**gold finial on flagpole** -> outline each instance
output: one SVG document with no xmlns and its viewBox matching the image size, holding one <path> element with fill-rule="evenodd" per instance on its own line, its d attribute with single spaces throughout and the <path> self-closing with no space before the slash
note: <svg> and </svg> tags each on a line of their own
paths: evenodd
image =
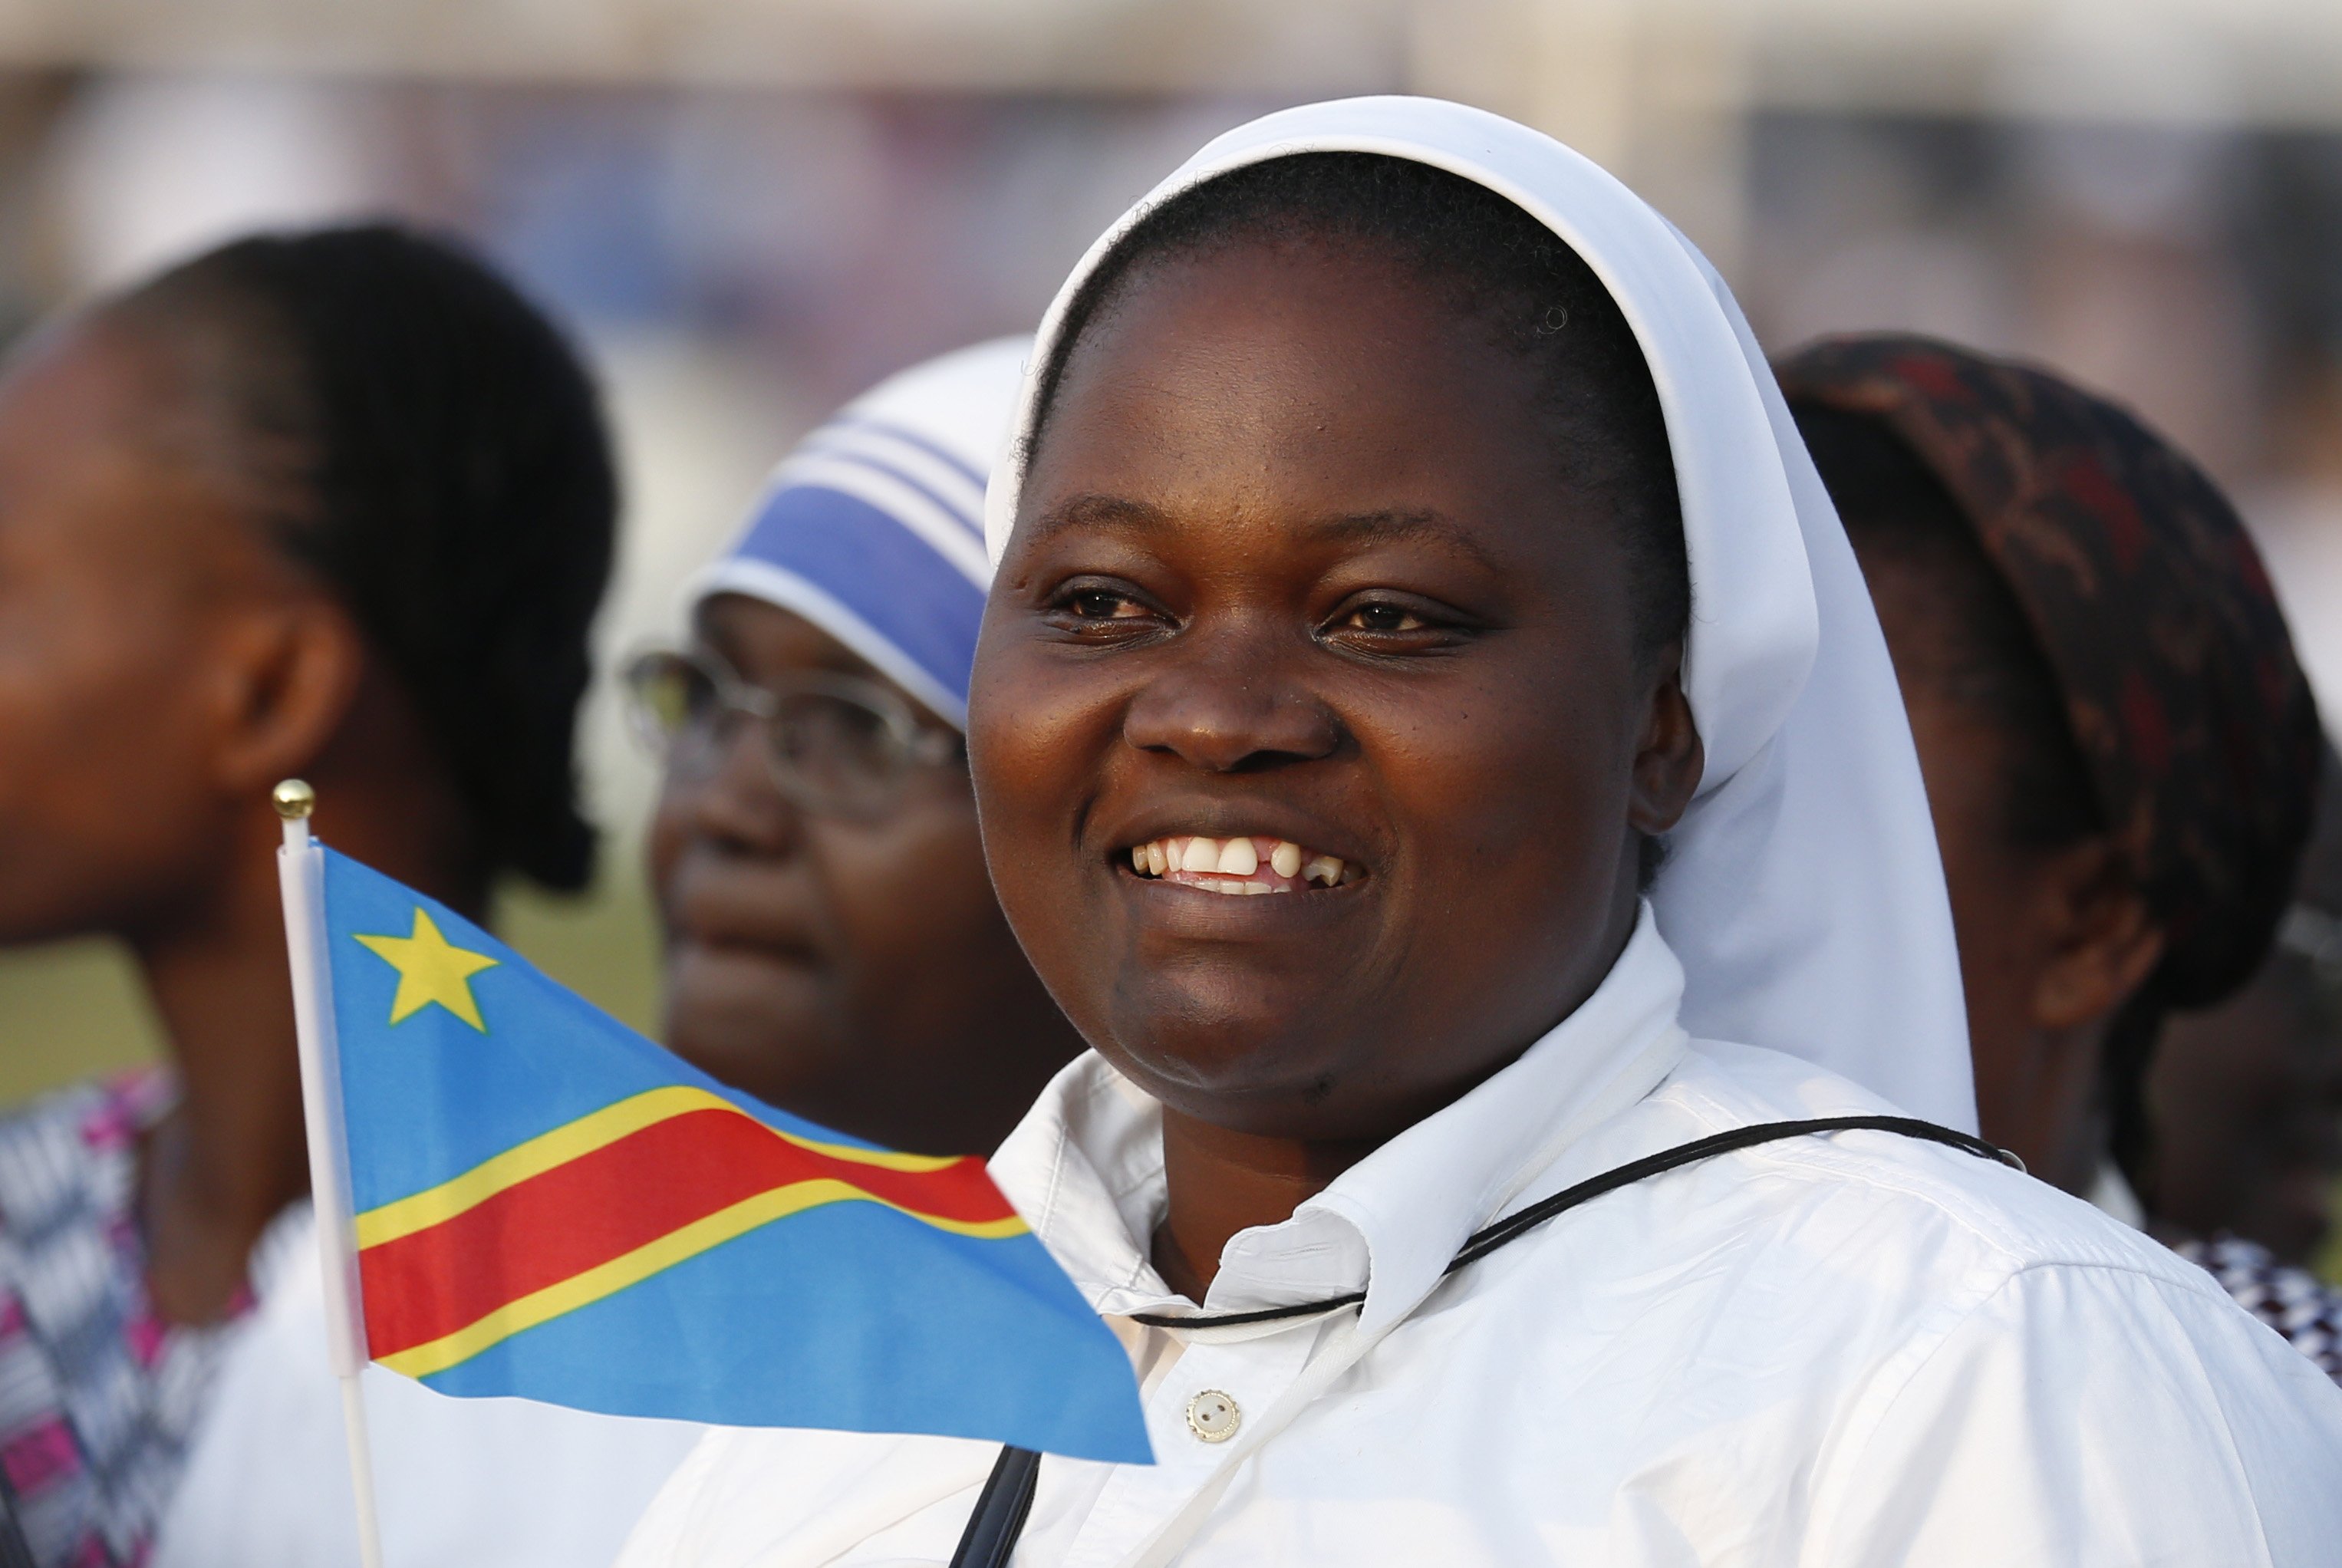
<svg viewBox="0 0 2342 1568">
<path fill-rule="evenodd" d="M 315 794 L 312 786 L 305 781 L 296 778 L 285 780 L 276 784 L 272 793 L 273 804 L 279 816 L 288 822 L 302 820 L 311 816 L 315 805 Z"/>
</svg>

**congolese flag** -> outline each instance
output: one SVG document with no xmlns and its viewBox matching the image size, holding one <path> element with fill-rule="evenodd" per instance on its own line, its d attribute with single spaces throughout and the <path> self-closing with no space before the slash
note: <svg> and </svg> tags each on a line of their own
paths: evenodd
<svg viewBox="0 0 2342 1568">
<path fill-rule="evenodd" d="M 1150 1454 L 1126 1355 L 990 1181 L 980 1160 L 900 1154 L 826 1130 L 726 1087 L 608 1017 L 444 907 L 345 857 L 315 845 L 285 853 L 308 857 L 324 1089 L 345 1143 L 345 1183 L 365 1356 L 450 1395 L 517 1395 L 588 1410 L 716 1423 L 952 1434 L 1094 1459 L 1144 1462 Z"/>
</svg>

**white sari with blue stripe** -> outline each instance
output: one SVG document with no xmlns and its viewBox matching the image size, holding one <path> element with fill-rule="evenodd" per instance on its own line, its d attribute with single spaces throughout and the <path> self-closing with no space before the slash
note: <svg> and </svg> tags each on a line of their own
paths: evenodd
<svg viewBox="0 0 2342 1568">
<path fill-rule="evenodd" d="M 778 466 L 751 517 L 728 551 L 692 582 L 692 603 L 723 592 L 741 594 L 799 614 L 853 650 L 939 716 L 964 729 L 967 686 L 990 572 L 983 537 L 983 502 L 987 475 L 1005 442 L 1031 338 L 1000 339 L 941 356 L 884 382 L 816 430 Z"/>
</svg>

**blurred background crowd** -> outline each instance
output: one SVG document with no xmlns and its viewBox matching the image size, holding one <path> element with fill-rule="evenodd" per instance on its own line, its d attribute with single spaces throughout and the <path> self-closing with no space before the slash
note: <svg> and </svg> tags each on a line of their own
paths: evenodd
<svg viewBox="0 0 2342 1568">
<path fill-rule="evenodd" d="M 251 227 L 389 213 L 464 234 L 577 334 L 605 380 L 621 447 L 626 503 L 617 584 L 597 634 L 605 665 L 675 623 L 681 580 L 735 527 L 771 463 L 826 410 L 889 371 L 976 338 L 1028 328 L 1083 245 L 1156 176 L 1216 132 L 1267 108 L 1341 93 L 1409 90 L 1471 100 L 1553 132 L 1622 174 L 1707 250 L 1776 350 L 1828 330 L 1902 327 L 2041 359 L 2124 397 L 2206 464 L 2259 534 L 2327 711 L 2342 710 L 2342 7 L 2322 0 L 1973 0 L 1957 6 L 1827 0 L 522 0 L 456 7 L 417 0 L 11 0 L 0 8 L 0 338 L 64 304 Z M 516 944 L 626 1020 L 653 1023 L 656 962 L 638 839 L 655 780 L 601 689 L 586 728 L 591 805 L 610 836 L 597 887 L 575 902 L 513 894 L 503 918 Z M 0 1103 L 155 1054 L 156 1031 L 121 955 L 83 945 L 0 955 Z"/>
</svg>

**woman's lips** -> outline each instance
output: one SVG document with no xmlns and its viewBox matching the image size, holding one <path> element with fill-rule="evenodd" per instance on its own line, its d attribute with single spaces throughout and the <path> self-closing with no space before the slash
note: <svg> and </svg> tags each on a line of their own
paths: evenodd
<svg viewBox="0 0 2342 1568">
<path fill-rule="evenodd" d="M 821 967 L 825 960 L 816 947 L 806 941 L 785 936 L 756 936 L 701 931 L 685 931 L 675 933 L 671 950 L 676 954 L 692 953 L 713 961 L 794 968 Z"/>
<path fill-rule="evenodd" d="M 1262 835 L 1214 836 L 1174 834 L 1132 845 L 1127 852 L 1134 873 L 1143 878 L 1170 882 L 1216 894 L 1242 895 L 1320 891 L 1360 880 L 1365 872 L 1338 857 L 1307 848 L 1293 841 Z"/>
<path fill-rule="evenodd" d="M 770 874 L 746 874 L 710 859 L 686 861 L 671 878 L 661 901 L 663 920 L 671 944 L 735 955 L 760 957 L 792 964 L 821 962 L 825 945 L 817 896 L 804 876 Z"/>
</svg>

